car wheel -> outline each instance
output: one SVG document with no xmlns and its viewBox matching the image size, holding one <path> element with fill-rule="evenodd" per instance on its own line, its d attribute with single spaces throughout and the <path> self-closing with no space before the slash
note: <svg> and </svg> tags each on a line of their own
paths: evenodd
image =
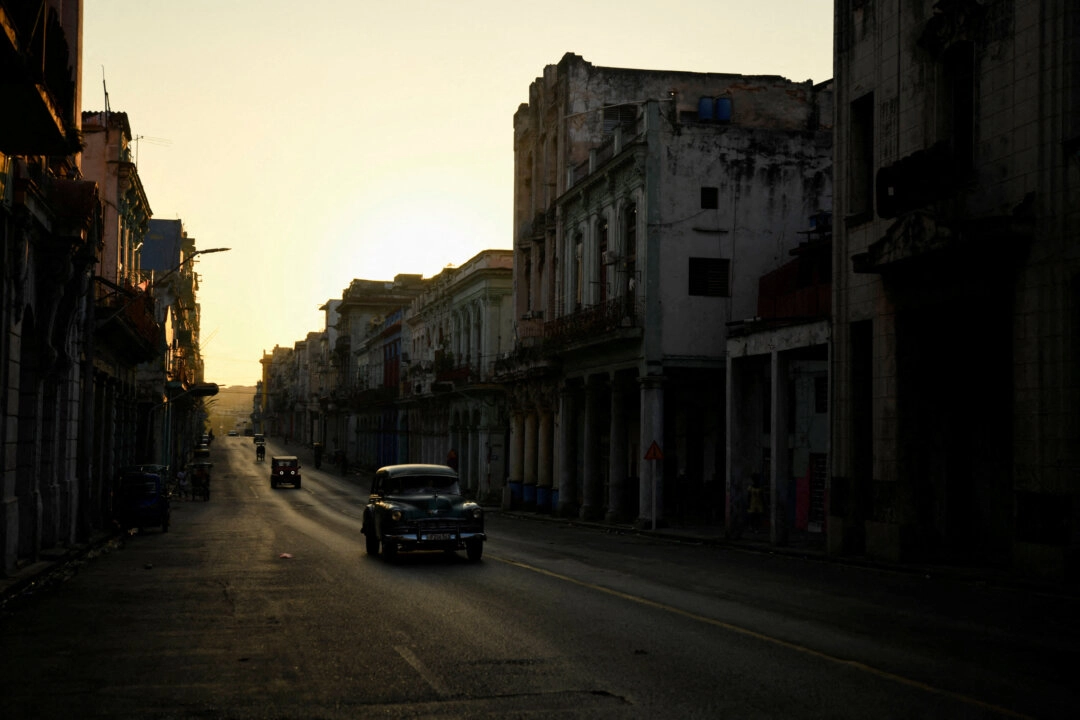
<svg viewBox="0 0 1080 720">
<path fill-rule="evenodd" d="M 170 524 L 170 520 L 167 516 L 162 525 L 162 531 L 164 532 L 168 532 L 169 530 Z"/>
<path fill-rule="evenodd" d="M 466 542 L 466 552 L 468 560 L 472 562 L 477 562 L 481 560 L 483 552 L 483 542 L 480 540 L 471 540 Z"/>
<path fill-rule="evenodd" d="M 370 555 L 375 556 L 379 554 L 379 546 L 380 544 L 378 539 L 372 530 L 371 532 L 365 533 L 365 549 L 367 554 Z"/>
<path fill-rule="evenodd" d="M 278 486 L 278 484 L 276 480 L 271 480 L 271 487 L 272 489 L 276 489 Z"/>
<path fill-rule="evenodd" d="M 398 550 L 396 543 L 388 543 L 382 540 L 381 545 L 381 553 L 384 559 L 388 561 L 392 561 L 396 558 Z"/>
<path fill-rule="evenodd" d="M 295 489 L 299 490 L 300 488 L 301 490 L 301 481 L 297 480 L 295 483 Z"/>
</svg>

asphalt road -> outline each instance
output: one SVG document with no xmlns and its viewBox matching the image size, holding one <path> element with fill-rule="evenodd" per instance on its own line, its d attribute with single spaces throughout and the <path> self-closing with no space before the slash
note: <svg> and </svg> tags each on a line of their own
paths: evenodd
<svg viewBox="0 0 1080 720">
<path fill-rule="evenodd" d="M 71 578 L 0 616 L 0 718 L 753 718 L 1072 717 L 1078 698 L 1073 682 L 1079 632 L 1074 599 L 712 546 L 678 543 L 496 513 L 488 517 L 489 540 L 482 563 L 443 553 L 405 554 L 392 564 L 365 555 L 359 522 L 367 490 L 357 481 L 305 466 L 303 488 L 270 490 L 267 463 L 255 463 L 250 437 L 216 439 L 211 500 L 175 503 L 171 530 L 137 533 L 85 565 Z"/>
</svg>

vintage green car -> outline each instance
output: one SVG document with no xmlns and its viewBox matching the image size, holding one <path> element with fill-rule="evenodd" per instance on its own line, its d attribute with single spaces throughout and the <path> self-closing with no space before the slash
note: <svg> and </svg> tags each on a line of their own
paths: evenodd
<svg viewBox="0 0 1080 720">
<path fill-rule="evenodd" d="M 368 502 L 364 511 L 362 529 L 367 554 L 393 559 L 398 551 L 429 550 L 455 551 L 464 549 L 470 562 L 481 560 L 485 538 L 483 510 L 480 505 L 463 497 L 459 487 L 457 472 L 448 466 L 424 464 L 405 464 L 382 467 L 375 473 Z"/>
</svg>

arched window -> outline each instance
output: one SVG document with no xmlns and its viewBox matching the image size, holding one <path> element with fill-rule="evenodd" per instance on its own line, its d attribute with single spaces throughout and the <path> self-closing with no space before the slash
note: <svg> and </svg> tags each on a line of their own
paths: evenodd
<svg viewBox="0 0 1080 720">
<path fill-rule="evenodd" d="M 582 290 L 584 283 L 584 236 L 580 231 L 574 235 L 572 288 L 573 308 L 574 311 L 580 310 L 583 302 Z"/>
<path fill-rule="evenodd" d="M 596 261 L 598 292 L 598 303 L 602 304 L 606 302 L 608 297 L 607 276 L 608 266 L 604 263 L 609 249 L 608 238 L 608 221 L 606 217 L 601 217 L 597 223 L 596 236 Z"/>
<path fill-rule="evenodd" d="M 625 292 L 627 296 L 632 298 L 635 294 L 636 286 L 637 221 L 637 208 L 635 202 L 629 202 L 623 210 L 623 234 L 624 260 L 623 265 L 626 279 Z"/>
</svg>

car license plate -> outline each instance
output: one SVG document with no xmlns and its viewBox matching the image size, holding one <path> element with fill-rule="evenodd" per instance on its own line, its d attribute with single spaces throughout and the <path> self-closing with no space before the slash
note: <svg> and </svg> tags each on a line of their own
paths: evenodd
<svg viewBox="0 0 1080 720">
<path fill-rule="evenodd" d="M 442 541 L 449 540 L 453 539 L 453 535 L 448 533 L 436 533 L 432 534 L 428 534 L 423 536 L 423 540 L 434 541 Z"/>
</svg>

